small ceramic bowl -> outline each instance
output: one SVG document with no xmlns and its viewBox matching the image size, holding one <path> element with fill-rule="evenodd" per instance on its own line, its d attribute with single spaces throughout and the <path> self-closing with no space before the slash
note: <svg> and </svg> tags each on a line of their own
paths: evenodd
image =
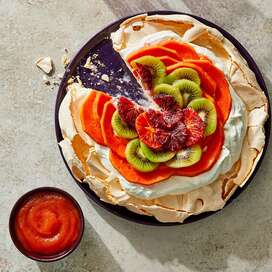
<svg viewBox="0 0 272 272">
<path fill-rule="evenodd" d="M 78 203 L 71 195 L 64 191 L 60 189 L 53 187 L 41 187 L 30 191 L 20 197 L 16 202 L 14 206 L 11 211 L 9 221 L 9 231 L 13 242 L 19 251 L 27 257 L 36 261 L 45 262 L 51 262 L 59 260 L 69 255 L 76 249 L 80 242 L 82 238 L 84 230 L 84 217 L 81 208 Z M 15 223 L 16 215 L 18 211 L 27 200 L 39 193 L 55 193 L 59 194 L 68 199 L 72 202 L 79 214 L 80 220 L 80 226 L 78 238 L 75 241 L 69 248 L 62 252 L 56 254 L 50 255 L 44 255 L 28 252 L 20 242 L 16 234 L 15 227 Z"/>
</svg>

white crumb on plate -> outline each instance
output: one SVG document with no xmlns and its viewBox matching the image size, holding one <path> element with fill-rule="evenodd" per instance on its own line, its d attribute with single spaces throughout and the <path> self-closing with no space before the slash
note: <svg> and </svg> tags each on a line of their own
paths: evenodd
<svg viewBox="0 0 272 272">
<path fill-rule="evenodd" d="M 97 72 L 97 66 L 93 64 L 92 60 L 91 62 L 91 57 L 88 57 L 83 67 L 89 69 L 94 72 Z"/>
<path fill-rule="evenodd" d="M 96 54 L 95 52 L 92 56 L 93 59 L 96 59 L 98 56 L 97 52 Z"/>
<path fill-rule="evenodd" d="M 109 82 L 110 80 L 108 75 L 106 74 L 102 74 L 101 79 L 104 81 Z"/>
<path fill-rule="evenodd" d="M 131 78 L 128 76 L 130 75 L 124 74 L 122 78 L 122 81 L 127 83 L 131 81 Z"/>
</svg>

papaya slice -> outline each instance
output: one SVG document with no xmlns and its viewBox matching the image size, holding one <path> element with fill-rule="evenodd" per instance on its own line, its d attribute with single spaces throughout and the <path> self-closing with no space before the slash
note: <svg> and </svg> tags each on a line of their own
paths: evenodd
<svg viewBox="0 0 272 272">
<path fill-rule="evenodd" d="M 131 182 L 143 185 L 151 185 L 159 182 L 170 177 L 174 172 L 174 170 L 166 166 L 162 165 L 161 164 L 158 168 L 151 172 L 146 173 L 140 172 L 134 169 L 127 161 L 127 160 L 119 156 L 112 150 L 111 149 L 109 158 L 112 164 L 125 179 Z"/>
<path fill-rule="evenodd" d="M 200 77 L 201 81 L 201 86 L 202 90 L 205 90 L 210 96 L 215 97 L 216 89 L 216 83 L 202 68 L 197 65 L 190 62 L 177 62 L 179 63 L 166 67 L 166 73 L 168 74 L 172 72 L 178 68 L 185 67 L 191 68 L 197 71 Z"/>
<path fill-rule="evenodd" d="M 168 56 L 175 59 L 179 59 L 179 57 L 176 51 L 162 46 L 156 45 L 154 46 L 147 46 L 138 50 L 135 51 L 130 54 L 129 55 L 126 60 L 127 60 L 128 63 L 132 62 L 134 60 L 143 56 L 152 56 L 157 57 Z"/>
<path fill-rule="evenodd" d="M 99 144 L 104 145 L 105 145 L 100 124 L 101 115 L 101 110 L 103 110 L 103 105 L 104 107 L 105 102 L 111 98 L 110 96 L 102 92 L 98 91 L 92 91 L 91 93 L 86 99 L 81 109 L 80 115 L 83 128 L 83 129 L 93 140 Z"/>
<path fill-rule="evenodd" d="M 165 65 L 166 67 L 177 63 L 180 61 L 178 60 L 168 56 L 161 56 L 163 57 L 158 57 Z"/>
<path fill-rule="evenodd" d="M 209 57 L 208 57 L 204 55 L 199 55 L 199 60 L 203 61 L 207 61 L 211 63 L 212 63 L 212 62 Z M 190 62 L 192 61 L 186 60 Z"/>
<path fill-rule="evenodd" d="M 159 44 L 162 46 L 173 50 L 175 50 L 178 55 L 179 58 L 177 59 L 182 60 L 193 59 L 197 59 L 198 61 L 199 57 L 198 54 L 196 52 L 193 47 L 189 45 L 176 40 L 167 40 Z"/>
<path fill-rule="evenodd" d="M 223 121 L 223 125 L 225 123 L 228 118 L 229 114 L 231 110 L 232 101 L 229 89 L 229 86 L 227 81 L 223 72 L 216 67 L 211 63 L 207 61 L 199 60 L 191 60 L 190 62 L 198 66 L 204 70 L 212 79 L 216 81 L 216 86 L 215 103 L 217 107 L 217 110 L 220 116 L 218 117 Z"/>
<path fill-rule="evenodd" d="M 115 106 L 110 102 L 112 101 L 109 101 L 105 103 L 102 115 L 101 122 L 102 135 L 105 143 L 109 148 L 113 150 L 116 154 L 122 158 L 125 158 L 125 151 L 128 140 L 125 139 L 118 136 L 114 134 L 111 123 L 112 116 L 113 114 L 116 110 Z"/>
<path fill-rule="evenodd" d="M 102 116 L 103 111 L 105 103 L 109 101 L 110 99 L 111 101 L 111 96 L 105 93 L 101 92 L 100 91 L 96 98 L 94 102 L 94 108 L 95 112 L 100 119 Z"/>
<path fill-rule="evenodd" d="M 99 122 L 94 117 L 94 112 L 93 110 L 94 106 L 94 102 L 98 93 L 99 92 L 93 91 L 92 91 L 88 97 L 87 97 L 82 106 L 80 112 L 80 117 L 83 129 L 94 141 L 100 144 L 104 144 L 103 138 L 101 136 L 101 131 Z"/>
<path fill-rule="evenodd" d="M 215 133 L 210 136 L 208 136 L 202 144 L 202 148 L 206 151 L 203 151 L 201 159 L 199 162 L 193 165 L 188 167 L 180 168 L 176 169 L 175 174 L 175 175 L 184 176 L 195 176 L 207 171 L 212 167 L 217 160 L 220 155 L 224 141 L 224 128 L 221 122 L 218 122 L 217 128 L 215 132 Z"/>
</svg>

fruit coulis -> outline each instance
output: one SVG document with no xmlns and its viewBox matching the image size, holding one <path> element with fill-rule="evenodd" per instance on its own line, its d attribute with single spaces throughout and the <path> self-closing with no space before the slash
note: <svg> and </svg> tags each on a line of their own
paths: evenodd
<svg viewBox="0 0 272 272">
<path fill-rule="evenodd" d="M 15 216 L 15 233 L 18 240 L 25 250 L 31 254 L 37 254 L 43 256 L 51 256 L 65 252 L 71 248 L 78 239 L 80 234 L 81 224 L 80 215 L 78 210 L 69 198 L 57 192 L 39 192 L 29 197 L 18 210 Z"/>
</svg>

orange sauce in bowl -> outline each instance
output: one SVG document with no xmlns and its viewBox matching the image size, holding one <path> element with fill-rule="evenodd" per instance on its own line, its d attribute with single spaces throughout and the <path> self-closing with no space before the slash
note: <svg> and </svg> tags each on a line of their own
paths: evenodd
<svg viewBox="0 0 272 272">
<path fill-rule="evenodd" d="M 19 242 L 25 250 L 31 254 L 36 254 L 44 256 L 50 256 L 62 253 L 69 250 L 75 243 L 78 239 L 81 233 L 80 232 L 82 226 L 80 214 L 77 208 L 71 199 L 60 193 L 54 192 L 39 192 L 29 197 L 19 208 L 15 216 L 15 233 Z"/>
</svg>

